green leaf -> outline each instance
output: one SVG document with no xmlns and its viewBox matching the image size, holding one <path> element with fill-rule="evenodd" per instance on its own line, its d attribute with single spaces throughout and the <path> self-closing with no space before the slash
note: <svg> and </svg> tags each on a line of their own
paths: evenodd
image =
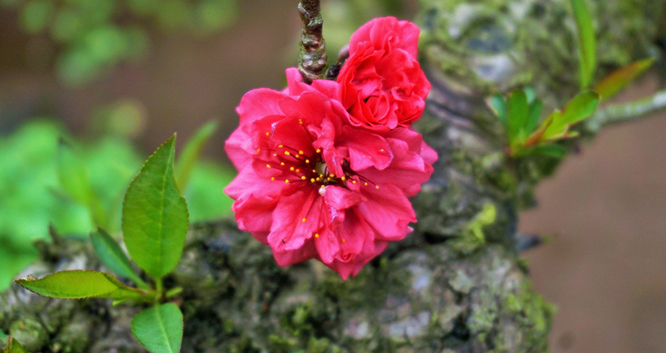
<svg viewBox="0 0 666 353">
<path fill-rule="evenodd" d="M 182 151 L 175 169 L 176 180 L 180 190 L 185 190 L 189 180 L 192 171 L 199 158 L 206 143 L 215 132 L 217 129 L 218 123 L 215 121 L 211 121 L 206 124 L 191 138 Z"/>
<path fill-rule="evenodd" d="M 591 91 L 587 91 L 578 95 L 568 102 L 563 112 L 556 110 L 546 121 L 547 125 L 540 139 L 543 141 L 554 140 L 576 136 L 568 133 L 571 126 L 588 118 L 595 112 L 600 99 L 598 94 Z"/>
<path fill-rule="evenodd" d="M 523 88 L 523 92 L 524 92 L 527 98 L 528 104 L 531 105 L 535 102 L 536 97 L 536 93 L 533 88 L 528 86 Z"/>
<path fill-rule="evenodd" d="M 56 158 L 56 171 L 61 187 L 66 194 L 75 201 L 88 207 L 93 218 L 96 223 L 101 226 L 106 226 L 107 218 L 107 212 L 101 201 L 93 191 L 89 178 L 89 174 L 82 158 L 77 154 L 72 145 L 60 138 Z"/>
<path fill-rule="evenodd" d="M 161 146 L 157 150 L 146 162 L 140 172 L 130 184 L 124 199 L 122 215 L 122 226 L 126 247 L 132 259 L 143 269 L 154 277 L 159 278 L 167 274 L 175 268 L 181 256 L 188 227 L 188 213 L 186 201 L 179 193 L 174 176 L 175 135 Z"/>
<path fill-rule="evenodd" d="M 529 152 L 532 154 L 546 156 L 557 158 L 561 158 L 565 156 L 566 152 L 566 148 L 562 146 L 553 144 L 542 144 L 544 145 L 537 146 Z"/>
<path fill-rule="evenodd" d="M 525 125 L 525 130 L 528 134 L 534 131 L 538 125 L 539 119 L 542 113 L 543 105 L 542 100 L 536 99 L 530 104 L 528 119 Z"/>
<path fill-rule="evenodd" d="M 26 352 L 19 342 L 11 337 L 9 339 L 8 345 L 3 349 L 2 353 L 26 353 Z"/>
<path fill-rule="evenodd" d="M 584 0 L 571 0 L 573 10 L 578 30 L 578 42 L 580 77 L 580 84 L 581 90 L 588 88 L 593 80 L 596 68 L 596 40 L 593 25 L 592 18 Z"/>
<path fill-rule="evenodd" d="M 29 278 L 25 279 L 17 280 L 16 283 L 29 290 L 37 294 L 48 297 L 63 299 L 107 298 L 116 299 L 140 299 L 145 293 L 135 289 L 126 286 L 111 275 L 103 272 L 74 270 L 70 271 L 57 272 L 46 276 L 40 279 Z"/>
<path fill-rule="evenodd" d="M 529 110 L 527 97 L 524 91 L 518 90 L 509 93 L 507 100 L 507 130 L 510 143 L 512 145 L 519 143 L 526 137 L 527 133 L 524 129 L 528 118 Z"/>
<path fill-rule="evenodd" d="M 75 152 L 72 146 L 62 138 L 59 142 L 56 158 L 57 163 L 56 168 L 58 179 L 63 190 L 66 194 L 74 200 L 83 204 L 88 204 L 91 196 L 90 184 L 87 171 L 81 158 Z"/>
<path fill-rule="evenodd" d="M 182 340 L 183 330 L 183 318 L 180 309 L 174 304 L 169 303 L 144 310 L 135 316 L 132 321 L 131 326 L 133 334 L 138 341 L 151 353 L 179 353 Z"/>
<path fill-rule="evenodd" d="M 507 124 L 506 117 L 506 106 L 504 98 L 501 94 L 494 94 L 494 95 L 486 99 L 486 103 L 489 108 L 502 123 L 506 129 Z"/>
<path fill-rule="evenodd" d="M 609 99 L 617 94 L 636 78 L 642 74 L 654 64 L 654 59 L 650 58 L 641 60 L 625 66 L 611 73 L 595 86 L 594 91 L 596 92 L 605 100 Z"/>
<path fill-rule="evenodd" d="M 107 232 L 100 228 L 95 232 L 91 232 L 90 236 L 93 247 L 103 263 L 106 266 L 120 276 L 130 279 L 141 286 L 145 286 L 145 282 L 140 278 L 133 269 L 126 254 L 118 244 Z"/>
</svg>

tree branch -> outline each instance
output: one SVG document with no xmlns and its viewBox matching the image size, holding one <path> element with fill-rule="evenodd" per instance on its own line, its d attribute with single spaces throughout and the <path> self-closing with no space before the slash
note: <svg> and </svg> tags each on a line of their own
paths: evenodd
<svg viewBox="0 0 666 353">
<path fill-rule="evenodd" d="M 301 39 L 301 52 L 299 62 L 299 70 L 305 83 L 311 83 L 313 80 L 323 78 L 325 69 L 327 65 L 327 56 L 325 50 L 325 42 L 322 35 L 323 19 L 320 12 L 321 8 L 320 4 L 320 0 L 302 0 L 299 4 L 298 8 L 303 24 Z"/>
<path fill-rule="evenodd" d="M 609 105 L 600 110 L 592 117 L 587 122 L 585 127 L 589 132 L 596 133 L 603 127 L 618 123 L 627 122 L 639 119 L 651 113 L 659 110 L 666 109 L 666 90 L 662 90 L 653 95 L 653 96 L 625 103 L 615 104 Z"/>
</svg>

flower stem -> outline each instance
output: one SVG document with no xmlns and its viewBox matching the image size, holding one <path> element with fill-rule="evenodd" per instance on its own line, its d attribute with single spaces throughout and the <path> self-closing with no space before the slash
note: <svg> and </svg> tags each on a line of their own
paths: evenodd
<svg viewBox="0 0 666 353">
<path fill-rule="evenodd" d="M 323 78 L 327 63 L 327 56 L 325 50 L 325 42 L 322 35 L 323 19 L 320 12 L 321 11 L 320 0 L 302 0 L 299 4 L 298 8 L 303 25 L 301 40 L 301 50 L 299 62 L 299 70 L 303 78 L 304 82 L 309 83 L 316 79 Z"/>
<path fill-rule="evenodd" d="M 596 133 L 603 127 L 614 124 L 636 120 L 640 119 L 646 115 L 659 110 L 666 109 L 666 89 L 656 93 L 652 96 L 625 103 L 615 104 L 609 105 L 600 110 L 586 122 L 585 128 L 590 132 Z"/>
</svg>

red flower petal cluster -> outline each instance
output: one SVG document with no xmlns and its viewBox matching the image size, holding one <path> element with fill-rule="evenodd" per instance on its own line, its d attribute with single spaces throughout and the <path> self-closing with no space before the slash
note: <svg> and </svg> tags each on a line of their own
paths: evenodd
<svg viewBox="0 0 666 353">
<path fill-rule="evenodd" d="M 425 106 L 425 99 L 432 87 L 420 67 L 417 56 L 419 29 L 415 24 L 407 21 L 400 21 L 392 17 L 374 19 L 359 28 L 351 38 L 349 50 L 350 54 L 337 79 L 341 86 L 341 97 L 343 104 L 352 116 L 351 123 L 355 126 L 377 131 L 387 131 L 401 125 L 408 125 L 420 118 Z"/>
<path fill-rule="evenodd" d="M 361 129 L 341 98 L 344 91 L 338 82 L 317 79 L 310 85 L 303 83 L 298 69 L 287 69 L 288 87 L 281 91 L 255 88 L 243 97 L 237 110 L 240 117 L 240 125 L 226 142 L 226 151 L 240 173 L 224 191 L 235 200 L 233 207 L 240 229 L 248 231 L 261 242 L 270 246 L 278 265 L 285 266 L 316 258 L 346 278 L 358 273 L 362 267 L 385 249 L 389 242 L 402 240 L 411 230 L 408 223 L 416 221 L 414 211 L 408 199 L 420 190 L 420 185 L 430 178 L 437 155 L 408 124 L 422 112 L 406 118 L 396 104 L 393 113 L 401 123 L 379 129 L 380 123 Z M 386 43 L 410 42 L 416 38 L 402 38 L 392 31 Z M 399 91 L 402 100 L 409 101 L 405 91 Z"/>
</svg>

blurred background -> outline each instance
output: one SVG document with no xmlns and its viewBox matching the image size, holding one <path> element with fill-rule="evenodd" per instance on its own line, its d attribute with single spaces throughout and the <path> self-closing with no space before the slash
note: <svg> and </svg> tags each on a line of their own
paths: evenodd
<svg viewBox="0 0 666 353">
<path fill-rule="evenodd" d="M 257 87 L 280 88 L 284 82 L 284 68 L 296 65 L 299 24 L 295 0 L 0 0 L 0 291 L 12 276 L 35 258 L 32 240 L 48 238 L 49 224 L 61 235 L 83 238 L 93 227 L 94 212 L 62 179 L 69 159 L 85 174 L 93 197 L 110 214 L 106 227 L 117 232 L 122 192 L 149 152 L 177 131 L 181 148 L 205 123 L 214 120 L 220 124 L 204 151 L 204 161 L 196 165 L 185 193 L 194 221 L 216 218 L 229 213 L 230 201 L 221 191 L 234 175 L 223 151 L 223 142 L 238 123 L 234 110 L 244 92 Z M 632 124 L 607 129 L 578 155 L 569 158 L 552 178 L 538 188 L 539 207 L 522 215 L 520 227 L 523 231 L 553 236 L 550 242 L 526 254 L 536 290 L 559 307 L 551 337 L 551 351 L 584 353 L 666 352 L 666 141 L 666 113 Z M 390 14 L 409 19 L 419 10 L 413 0 L 330 0 L 325 2 L 326 38 L 331 58 L 357 27 L 371 18 Z M 618 99 L 627 100 L 649 94 L 657 88 L 657 79 L 647 76 Z"/>
</svg>

